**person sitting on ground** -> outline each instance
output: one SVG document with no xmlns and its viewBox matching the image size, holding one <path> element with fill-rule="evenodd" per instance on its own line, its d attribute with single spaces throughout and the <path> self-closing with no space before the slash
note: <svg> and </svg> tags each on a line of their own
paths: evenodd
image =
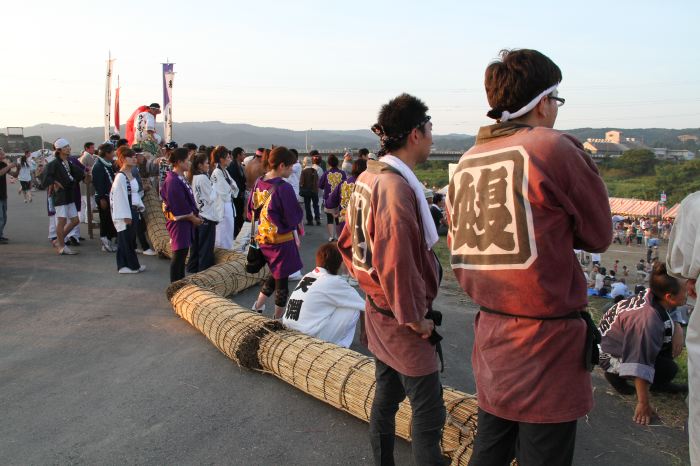
<svg viewBox="0 0 700 466">
<path fill-rule="evenodd" d="M 611 286 L 610 296 L 614 299 L 620 296 L 626 298 L 631 294 L 627 286 L 624 277 L 618 281 L 614 282 Z"/>
<path fill-rule="evenodd" d="M 283 319 L 283 324 L 287 327 L 309 335 L 347 348 L 352 344 L 360 312 L 364 310 L 365 302 L 356 290 L 351 287 L 338 273 L 342 263 L 342 258 L 334 241 L 320 246 L 316 253 L 316 268 L 304 276 L 290 296 Z"/>
<path fill-rule="evenodd" d="M 683 348 L 683 330 L 680 324 L 674 323 L 669 313 L 686 302 L 686 280 L 668 276 L 665 263 L 657 262 L 651 274 L 649 287 L 644 293 L 622 301 L 605 313 L 599 324 L 599 329 L 602 335 L 600 365 L 605 372 L 605 379 L 621 394 L 633 394 L 636 389 L 637 403 L 633 419 L 636 423 L 648 425 L 655 413 L 649 401 L 649 390 L 675 393 L 687 391 L 687 386 L 672 384 L 671 381 L 675 376 L 679 368 L 673 359 L 680 355 Z M 634 388 L 627 383 L 627 379 L 634 379 Z"/>
</svg>

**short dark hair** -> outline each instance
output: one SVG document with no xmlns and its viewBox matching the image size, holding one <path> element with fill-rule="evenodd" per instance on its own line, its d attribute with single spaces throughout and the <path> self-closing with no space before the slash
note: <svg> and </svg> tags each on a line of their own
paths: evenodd
<svg viewBox="0 0 700 466">
<path fill-rule="evenodd" d="M 86 150 L 92 146 L 96 145 L 95 144 L 94 142 L 86 142 L 84 145 L 84 150 Z"/>
<path fill-rule="evenodd" d="M 368 156 L 369 154 L 369 150 L 366 148 L 361 148 L 360 150 L 359 148 L 358 155 L 361 156 Z"/>
<path fill-rule="evenodd" d="M 337 157 L 333 154 L 332 154 L 328 156 L 327 162 L 329 166 L 333 168 L 337 168 L 339 163 L 339 161 Z"/>
<path fill-rule="evenodd" d="M 182 147 L 187 149 L 190 151 L 197 151 L 197 145 L 193 143 L 184 143 Z"/>
<path fill-rule="evenodd" d="M 659 299 L 663 299 L 664 295 L 668 293 L 675 295 L 681 290 L 681 284 L 677 279 L 667 274 L 666 264 L 659 261 L 653 266 L 649 281 L 651 290 L 655 297 Z"/>
<path fill-rule="evenodd" d="M 122 138 L 118 140 L 116 144 L 116 148 L 118 148 L 124 145 L 128 145 L 128 140 L 124 138 Z"/>
<path fill-rule="evenodd" d="M 380 109 L 377 125 L 373 126 L 373 132 L 377 128 L 384 135 L 388 137 L 382 144 L 381 155 L 404 147 L 412 130 L 422 123 L 427 117 L 428 106 L 417 97 L 404 93 L 391 100 Z M 424 134 L 424 124 L 417 128 Z"/>
<path fill-rule="evenodd" d="M 515 112 L 526 105 L 539 94 L 550 87 L 562 81 L 562 73 L 558 66 L 550 59 L 538 51 L 530 49 L 516 49 L 510 50 L 504 49 L 499 52 L 499 59 L 489 64 L 486 69 L 484 82 L 488 101 L 491 107 L 486 116 L 495 119 L 499 119 L 504 111 Z"/>
<path fill-rule="evenodd" d="M 351 173 L 353 177 L 357 178 L 360 174 L 366 170 L 367 166 L 367 161 L 364 159 L 358 159 L 353 162 L 352 167 Z"/>
<path fill-rule="evenodd" d="M 319 155 L 319 151 L 314 149 L 309 152 L 309 155 L 313 157 L 313 156 L 317 156 Z"/>
<path fill-rule="evenodd" d="M 238 157 L 240 154 L 244 152 L 244 149 L 240 147 L 237 147 L 232 150 L 232 155 L 234 159 Z"/>
<path fill-rule="evenodd" d="M 185 160 L 187 160 L 189 152 L 187 148 L 182 147 L 174 150 L 169 156 L 168 161 L 173 165 L 174 165 Z"/>
<path fill-rule="evenodd" d="M 317 250 L 316 255 L 316 267 L 322 267 L 328 271 L 332 275 L 337 275 L 337 274 L 342 263 L 342 257 L 337 247 L 337 243 L 333 242 L 323 243 Z"/>
<path fill-rule="evenodd" d="M 289 151 L 293 153 L 295 157 L 295 164 L 298 160 L 298 157 L 299 155 L 297 150 L 293 148 L 290 148 Z"/>
<path fill-rule="evenodd" d="M 115 150 L 114 145 L 110 143 L 102 143 L 98 148 L 98 154 L 102 156 L 111 153 Z"/>
<path fill-rule="evenodd" d="M 432 199 L 434 204 L 437 204 L 443 200 L 443 195 L 440 193 L 436 193 L 433 195 L 433 199 Z"/>
</svg>

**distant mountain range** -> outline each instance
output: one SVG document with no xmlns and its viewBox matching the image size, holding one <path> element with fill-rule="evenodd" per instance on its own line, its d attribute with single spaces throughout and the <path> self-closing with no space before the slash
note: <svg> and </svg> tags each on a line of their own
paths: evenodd
<svg viewBox="0 0 700 466">
<path fill-rule="evenodd" d="M 267 127 L 261 127 L 245 124 L 232 124 L 215 121 L 195 122 L 174 123 L 173 129 L 174 139 L 179 143 L 191 142 L 208 145 L 224 145 L 230 148 L 240 146 L 249 152 L 258 147 L 268 147 L 273 144 L 296 148 L 301 151 L 305 150 L 307 134 L 310 148 L 328 151 L 341 151 L 345 148 L 357 149 L 366 147 L 372 151 L 378 150 L 378 139 L 370 130 L 314 130 L 309 132 Z M 67 138 L 77 150 L 86 141 L 103 142 L 103 128 L 97 127 L 84 128 L 49 124 L 43 124 L 24 128 L 24 136 L 42 136 L 47 143 L 61 137 Z M 686 134 L 700 137 L 700 128 L 680 129 L 646 128 L 644 129 L 622 129 L 624 137 L 634 137 L 652 147 L 687 148 L 689 143 L 693 149 L 695 142 L 683 143 L 677 137 Z M 464 151 L 474 144 L 474 136 L 464 134 L 434 135 L 434 147 L 436 151 Z M 606 131 L 619 128 L 578 128 L 565 131 L 584 141 L 588 138 L 603 138 Z M 162 135 L 162 123 L 159 131 Z M 122 125 L 122 134 L 126 134 Z"/>
</svg>

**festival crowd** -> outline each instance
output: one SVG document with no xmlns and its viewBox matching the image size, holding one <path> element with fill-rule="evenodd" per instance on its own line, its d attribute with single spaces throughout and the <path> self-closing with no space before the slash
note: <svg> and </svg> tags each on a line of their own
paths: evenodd
<svg viewBox="0 0 700 466">
<path fill-rule="evenodd" d="M 172 251 L 170 281 L 211 268 L 216 248 L 245 252 L 249 272 L 267 266 L 270 271 L 251 310 L 268 313 L 288 327 L 348 348 L 361 321 L 361 340 L 376 357 L 376 384 L 370 419 L 370 440 L 376 464 L 394 465 L 395 416 L 402 400 L 408 397 L 412 408 L 412 452 L 417 465 L 448 464 L 439 444 L 446 417 L 442 391 L 441 313 L 432 308 L 444 273 L 433 247 L 447 233 L 453 271 L 460 286 L 477 306 L 471 363 L 477 387 L 478 425 L 470 465 L 506 465 L 516 458 L 520 465 L 571 465 L 573 458 L 578 420 L 593 409 L 592 369 L 599 364 L 608 383 L 621 394 L 637 395 L 633 421 L 647 426 L 655 416 L 649 392 L 686 392 L 688 387 L 672 383 L 684 344 L 688 348 L 691 462 L 700 465 L 700 382 L 700 318 L 686 307 L 687 297 L 696 298 L 700 268 L 700 199 L 697 192 L 682 202 L 677 224 L 645 218 L 612 220 L 605 184 L 578 139 L 552 129 L 564 100 L 557 92 L 563 75 L 557 65 L 537 50 L 505 50 L 485 71 L 485 88 L 494 124 L 480 128 L 475 145 L 464 154 L 454 170 L 446 196 L 426 190 L 412 170 L 429 159 L 433 126 L 425 102 L 405 93 L 383 105 L 371 130 L 379 137 L 380 149 L 376 156 L 367 150 L 324 158 L 315 150 L 301 160 L 296 150 L 280 146 L 260 149 L 249 155 L 240 147 L 164 144 L 154 128 L 160 105 L 141 106 L 128 122 L 126 139 L 116 135 L 98 146 L 85 142 L 80 158 L 72 156 L 69 140 L 55 140 L 55 154 L 34 169 L 24 158 L 20 164 L 6 164 L 0 150 L 0 178 L 15 168 L 26 203 L 32 201 L 30 182 L 35 178 L 47 192 L 49 238 L 60 255 L 75 255 L 80 244 L 80 217 L 90 205 L 80 183 L 91 185 L 99 217 L 101 250 L 115 254 L 119 274 L 144 272 L 137 254 L 155 254 L 145 234 L 144 193 L 154 189 L 161 199 Z M 604 268 L 599 257 L 614 242 L 646 248 L 647 255 L 632 271 L 616 262 Z M 303 265 L 299 251 L 306 229 L 322 226 L 322 208 L 328 241 L 317 247 L 314 270 L 302 276 Z M 597 324 L 587 311 L 588 295 L 608 296 L 612 301 Z M 659 241 L 668 242 L 668 255 L 659 258 Z M 289 281 L 299 281 L 290 296 Z M 266 304 L 274 294 L 272 310 Z"/>
</svg>

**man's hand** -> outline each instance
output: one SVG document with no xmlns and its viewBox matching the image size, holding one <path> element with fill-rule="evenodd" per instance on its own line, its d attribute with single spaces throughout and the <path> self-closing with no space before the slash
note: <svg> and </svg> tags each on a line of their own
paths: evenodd
<svg viewBox="0 0 700 466">
<path fill-rule="evenodd" d="M 203 219 L 201 217 L 193 215 L 192 222 L 195 226 L 198 226 L 202 224 L 203 223 Z"/>
<path fill-rule="evenodd" d="M 422 319 L 421 321 L 409 323 L 406 324 L 409 328 L 420 335 L 424 339 L 428 339 L 432 333 L 434 329 L 434 322 L 429 319 Z"/>
<path fill-rule="evenodd" d="M 637 423 L 643 425 L 648 425 L 651 421 L 653 417 L 657 415 L 657 414 L 654 410 L 649 403 L 638 402 L 636 406 L 634 415 L 633 420 Z"/>
<path fill-rule="evenodd" d="M 677 358 L 681 353 L 683 349 L 684 343 L 684 333 L 683 329 L 681 325 L 676 322 L 672 339 L 672 354 L 673 358 Z"/>
<path fill-rule="evenodd" d="M 108 206 L 108 201 L 105 199 L 99 199 L 100 208 L 103 209 L 107 209 L 109 205 Z"/>
</svg>

